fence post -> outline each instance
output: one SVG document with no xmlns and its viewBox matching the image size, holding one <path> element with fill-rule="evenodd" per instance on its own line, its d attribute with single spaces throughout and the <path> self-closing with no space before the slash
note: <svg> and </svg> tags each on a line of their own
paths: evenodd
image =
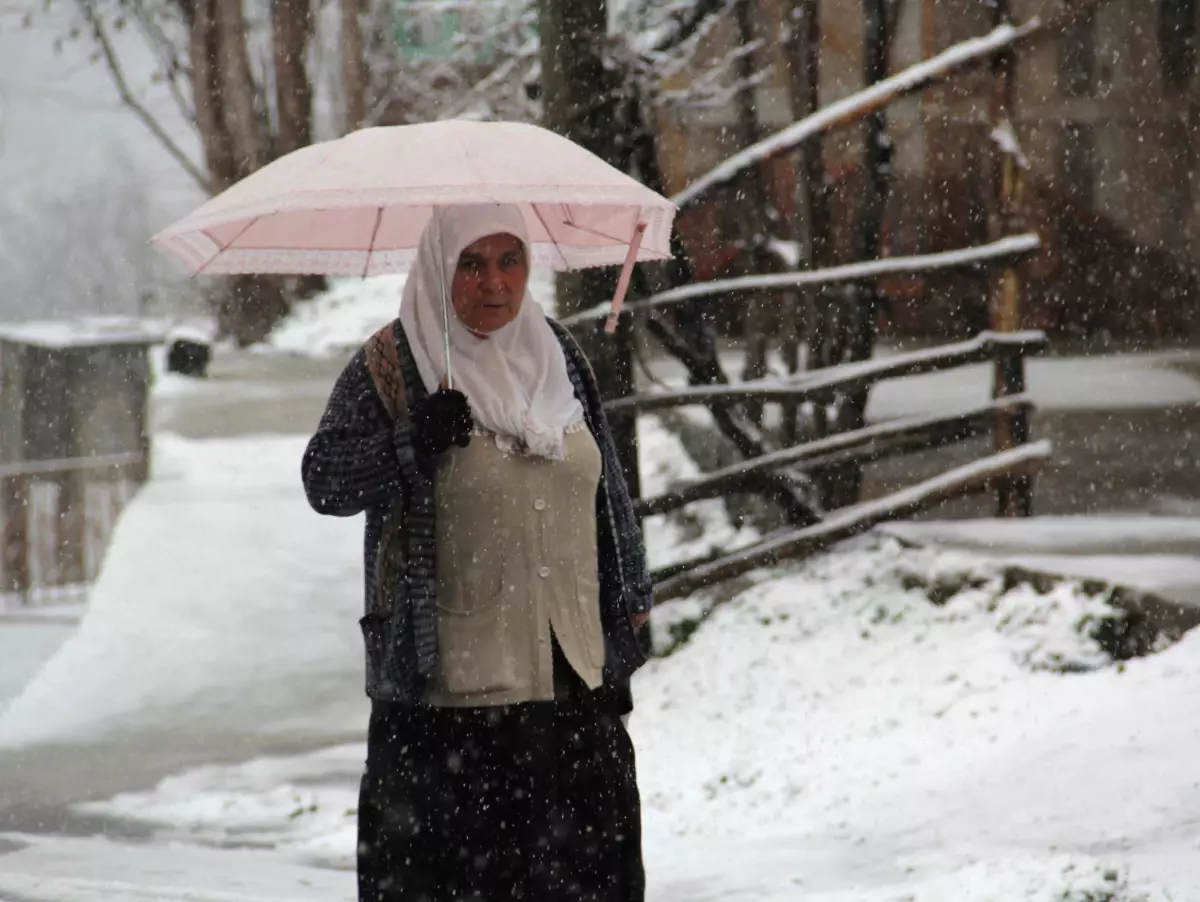
<svg viewBox="0 0 1200 902">
<path fill-rule="evenodd" d="M 11 476 L 0 480 L 0 516 L 2 516 L 3 530 L 2 590 L 6 593 L 18 594 L 22 600 L 27 599 L 30 586 L 28 531 L 29 480 L 23 476 Z"/>
<path fill-rule="evenodd" d="M 991 68 L 993 83 L 991 103 L 993 178 L 993 203 L 989 224 L 990 238 L 995 241 L 1018 230 L 1023 176 L 1014 123 L 1016 55 L 1011 47 L 995 55 Z M 1008 262 L 990 272 L 989 320 L 991 329 L 1001 332 L 1016 332 L 1021 328 L 1020 280 L 1014 264 Z M 1029 476 L 1004 477 L 997 484 L 998 515 L 1002 517 L 1029 516 L 1032 512 L 1032 482 Z M 1022 351 L 1004 349 L 995 357 L 993 397 L 998 398 L 1023 392 L 1025 388 L 1024 357 Z M 994 434 L 996 451 L 1005 451 L 1025 443 L 1029 436 L 1028 412 L 1022 410 L 997 411 Z M 1010 0 L 993 0 L 995 25 L 1007 24 L 1010 19 Z"/>
<path fill-rule="evenodd" d="M 86 480 L 83 473 L 76 471 L 69 471 L 59 475 L 56 480 L 58 488 L 55 546 L 58 575 L 57 583 L 64 586 L 75 585 L 86 582 L 85 557 L 86 531 Z"/>
</svg>

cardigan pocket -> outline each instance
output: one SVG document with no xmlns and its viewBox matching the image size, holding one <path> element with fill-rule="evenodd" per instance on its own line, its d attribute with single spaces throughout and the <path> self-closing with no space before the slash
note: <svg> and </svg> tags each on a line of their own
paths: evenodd
<svg viewBox="0 0 1200 902">
<path fill-rule="evenodd" d="M 412 639 L 410 619 L 406 605 L 400 605 L 389 615 L 372 612 L 361 618 L 359 623 L 363 636 L 366 659 L 366 694 L 375 701 L 402 701 L 410 697 L 417 678 L 413 665 L 415 658 L 411 649 Z"/>
<path fill-rule="evenodd" d="M 468 548 L 478 548 L 481 543 L 451 528 L 438 538 L 445 547 L 439 549 L 440 562 L 446 566 L 444 571 L 439 567 L 437 583 L 437 606 L 442 615 L 461 616 L 477 615 L 493 610 L 505 589 L 505 563 L 501 551 L 507 544 L 503 527 L 490 526 L 490 546 L 483 551 L 467 552 Z M 463 524 L 462 529 L 479 529 L 479 523 Z"/>
<path fill-rule="evenodd" d="M 467 696 L 487 694 L 512 689 L 517 685 L 517 670 L 514 652 L 510 645 L 508 632 L 496 621 L 505 611 L 499 604 L 495 604 L 486 613 L 454 614 L 443 611 L 439 619 L 439 685 L 448 693 Z"/>
</svg>

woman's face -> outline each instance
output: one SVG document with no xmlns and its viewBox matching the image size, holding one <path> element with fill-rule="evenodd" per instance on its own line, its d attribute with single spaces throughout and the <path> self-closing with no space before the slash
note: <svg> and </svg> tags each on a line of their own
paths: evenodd
<svg viewBox="0 0 1200 902">
<path fill-rule="evenodd" d="M 451 287 L 452 304 L 459 319 L 468 329 L 478 333 L 490 333 L 510 323 L 518 314 L 524 297 L 528 275 L 528 265 L 524 244 L 512 234 L 501 233 L 483 237 L 465 248 L 460 255 L 454 274 Z"/>
</svg>

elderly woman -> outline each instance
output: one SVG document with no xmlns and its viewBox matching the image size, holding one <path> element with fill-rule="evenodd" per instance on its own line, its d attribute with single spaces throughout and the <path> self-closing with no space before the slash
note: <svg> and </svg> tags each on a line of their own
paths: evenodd
<svg viewBox="0 0 1200 902">
<path fill-rule="evenodd" d="M 359 812 L 359 893 L 361 902 L 524 899 L 614 902 L 644 898 L 634 751 L 621 719 L 632 707 L 628 678 L 644 660 L 635 634 L 651 604 L 642 543 L 590 366 L 575 342 L 528 294 L 529 244 L 519 208 L 492 204 L 439 209 L 422 239 L 396 321 L 354 356 L 342 373 L 302 463 L 309 503 L 320 513 L 345 516 L 367 511 L 365 545 L 367 690 L 372 706 Z M 447 389 L 443 347 L 448 328 L 454 390 Z M 448 286 L 453 314 L 442 309 L 442 285 Z"/>
</svg>

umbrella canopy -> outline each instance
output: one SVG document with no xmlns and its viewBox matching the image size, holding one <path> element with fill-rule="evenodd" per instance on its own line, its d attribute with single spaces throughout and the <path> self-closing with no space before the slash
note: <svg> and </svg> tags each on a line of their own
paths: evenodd
<svg viewBox="0 0 1200 902">
<path fill-rule="evenodd" d="M 519 204 L 526 220 L 534 262 L 561 270 L 667 258 L 675 205 L 571 141 L 539 127 L 521 123 L 446 121 L 419 125 L 369 128 L 288 154 L 241 181 L 150 240 L 179 257 L 194 274 L 263 273 L 365 276 L 404 271 L 413 259 L 419 239 L 436 206 L 491 202 Z"/>
</svg>

